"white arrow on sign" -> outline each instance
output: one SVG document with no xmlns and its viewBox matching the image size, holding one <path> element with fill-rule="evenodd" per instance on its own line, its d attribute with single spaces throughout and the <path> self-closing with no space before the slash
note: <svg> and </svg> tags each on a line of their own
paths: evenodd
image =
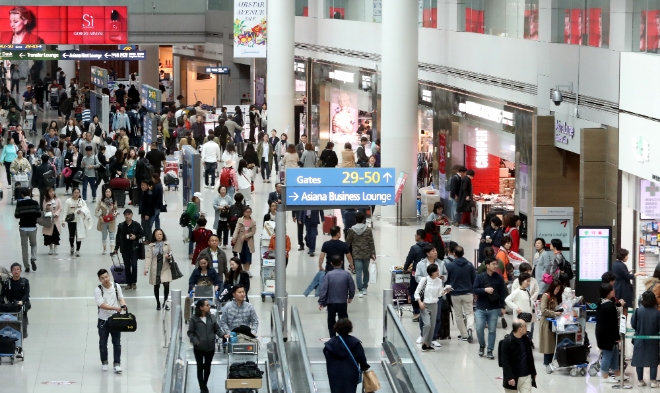
<svg viewBox="0 0 660 393">
<path fill-rule="evenodd" d="M 107 52 L 106 54 L 105 52 L 104 57 L 106 58 L 110 57 Z"/>
<path fill-rule="evenodd" d="M 23 53 L 19 53 L 19 57 L 21 57 L 21 58 L 25 56 L 25 54 Z"/>
<path fill-rule="evenodd" d="M 69 55 L 67 53 L 63 53 L 62 56 L 63 58 L 67 58 Z"/>
<path fill-rule="evenodd" d="M 385 175 L 383 176 L 386 181 L 386 183 L 390 183 L 389 182 L 392 177 L 393 176 L 389 173 L 385 173 Z"/>
<path fill-rule="evenodd" d="M 297 193 L 295 192 L 293 192 L 293 194 L 294 202 L 295 200 L 296 202 L 299 197 Z"/>
</svg>

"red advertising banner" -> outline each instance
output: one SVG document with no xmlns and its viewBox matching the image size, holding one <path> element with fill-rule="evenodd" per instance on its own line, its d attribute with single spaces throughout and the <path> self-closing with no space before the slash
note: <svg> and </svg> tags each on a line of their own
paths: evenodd
<svg viewBox="0 0 660 393">
<path fill-rule="evenodd" d="M 345 8 L 329 7 L 329 14 L 331 19 L 344 19 L 345 17 Z"/>
<path fill-rule="evenodd" d="M 564 43 L 571 44 L 582 45 L 583 20 L 583 9 L 566 9 L 565 14 Z"/>
<path fill-rule="evenodd" d="M 445 135 L 441 134 L 438 135 L 439 140 L 438 153 L 438 169 L 440 174 L 446 174 L 446 139 Z"/>
<path fill-rule="evenodd" d="M 61 44 L 127 44 L 127 6 L 0 6 L 0 44 L 21 44 L 25 45 L 38 44 L 56 45 Z"/>
<path fill-rule="evenodd" d="M 525 10 L 524 17 L 524 39 L 538 40 L 538 34 L 539 12 L 538 8 L 533 10 Z"/>
<path fill-rule="evenodd" d="M 437 8 L 425 8 L 423 11 L 423 17 L 422 26 L 424 27 L 433 28 L 437 28 Z"/>
<path fill-rule="evenodd" d="M 484 24 L 484 10 L 475 10 L 470 8 L 466 8 L 465 15 L 465 32 L 473 32 L 483 34 L 485 33 Z"/>
<path fill-rule="evenodd" d="M 602 8 L 588 8 L 587 11 L 587 23 L 586 30 L 588 34 L 588 45 L 596 47 L 602 47 L 602 35 L 603 31 L 602 26 Z"/>
<path fill-rule="evenodd" d="M 660 10 L 643 10 L 641 14 L 640 33 L 640 51 L 654 51 L 660 48 Z"/>
</svg>

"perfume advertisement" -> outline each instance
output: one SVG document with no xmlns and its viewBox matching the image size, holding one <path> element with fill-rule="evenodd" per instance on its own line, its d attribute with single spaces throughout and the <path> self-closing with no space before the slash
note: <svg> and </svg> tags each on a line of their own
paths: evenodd
<svg viewBox="0 0 660 393">
<path fill-rule="evenodd" d="M 18 44 L 29 45 L 88 44 L 127 44 L 127 6 L 0 6 L 0 44 L 5 45 Z"/>
</svg>

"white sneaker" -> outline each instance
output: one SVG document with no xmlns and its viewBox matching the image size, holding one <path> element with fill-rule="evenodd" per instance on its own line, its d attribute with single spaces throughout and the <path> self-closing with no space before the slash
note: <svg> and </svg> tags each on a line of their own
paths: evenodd
<svg viewBox="0 0 660 393">
<path fill-rule="evenodd" d="M 608 383 L 619 383 L 620 381 L 619 379 L 613 376 L 608 376 L 608 378 L 604 378 L 603 381 L 603 382 Z"/>
<path fill-rule="evenodd" d="M 248 270 L 249 277 L 252 278 L 253 276 L 251 272 L 249 271 Z"/>
<path fill-rule="evenodd" d="M 58 250 L 57 246 L 55 246 L 53 251 L 54 255 L 58 255 Z"/>
<path fill-rule="evenodd" d="M 74 255 L 75 251 L 73 247 L 71 248 L 70 249 L 70 254 L 73 255 Z"/>
<path fill-rule="evenodd" d="M 422 344 L 423 342 L 423 338 L 421 336 L 416 340 L 416 344 Z"/>
<path fill-rule="evenodd" d="M 106 364 L 102 364 L 102 371 L 107 371 L 108 369 L 108 365 Z"/>
<path fill-rule="evenodd" d="M 78 251 L 76 251 L 75 254 L 76 257 L 80 257 L 80 252 Z"/>
<path fill-rule="evenodd" d="M 108 252 L 104 249 L 102 252 L 102 255 L 106 255 L 107 253 Z"/>
<path fill-rule="evenodd" d="M 117 374 L 121 374 L 122 372 L 122 370 L 120 366 L 119 365 L 115 365 L 114 368 L 114 372 Z"/>
<path fill-rule="evenodd" d="M 653 381 L 650 383 L 650 387 L 653 388 L 658 388 L 659 386 L 659 385 L 657 381 Z"/>
<path fill-rule="evenodd" d="M 442 347 L 442 346 L 438 341 L 434 340 L 433 342 L 432 340 L 432 346 L 436 347 L 440 348 L 438 347 Z"/>
<path fill-rule="evenodd" d="M 363 295 L 362 291 L 360 291 L 358 296 L 360 297 L 358 298 L 363 298 L 364 295 Z"/>
<path fill-rule="evenodd" d="M 50 248 L 48 254 L 49 255 L 53 255 L 53 250 L 54 249 Z"/>
</svg>

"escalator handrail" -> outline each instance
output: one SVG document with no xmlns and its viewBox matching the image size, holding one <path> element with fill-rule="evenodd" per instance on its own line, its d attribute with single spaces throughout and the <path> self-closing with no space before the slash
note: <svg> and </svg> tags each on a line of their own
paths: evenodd
<svg viewBox="0 0 660 393">
<path fill-rule="evenodd" d="M 315 385 L 313 375 L 311 369 L 311 364 L 309 360 L 309 355 L 307 349 L 306 340 L 302 329 L 302 325 L 297 307 L 295 305 L 291 305 L 291 312 L 292 334 L 296 331 L 296 336 L 299 343 L 301 353 L 301 357 L 303 361 L 305 372 L 306 381 L 309 388 L 309 392 L 317 392 Z"/>
<path fill-rule="evenodd" d="M 290 370 L 288 364 L 288 360 L 285 351 L 284 342 L 282 332 L 282 323 L 280 317 L 278 305 L 273 305 L 271 312 L 271 322 L 272 324 L 271 328 L 277 349 L 277 353 L 280 364 L 280 370 L 282 373 L 282 380 L 284 384 L 284 393 L 293 393 L 292 383 L 290 375 Z"/>
<path fill-rule="evenodd" d="M 431 380 L 430 376 L 426 370 L 412 340 L 403 326 L 396 312 L 390 303 L 387 307 L 387 311 L 394 323 L 399 333 L 402 337 L 415 365 L 422 376 L 425 383 L 428 388 L 429 392 L 438 393 L 438 392 Z"/>
<path fill-rule="evenodd" d="M 181 346 L 181 336 L 180 332 L 181 328 L 181 323 L 177 323 L 171 327 L 171 336 L 167 354 L 165 372 L 164 371 L 163 383 L 161 393 L 171 393 L 174 386 L 174 368 L 176 359 L 179 355 L 179 351 Z M 180 321 L 181 317 L 181 307 L 178 305 L 174 311 L 175 315 L 175 320 Z"/>
</svg>

